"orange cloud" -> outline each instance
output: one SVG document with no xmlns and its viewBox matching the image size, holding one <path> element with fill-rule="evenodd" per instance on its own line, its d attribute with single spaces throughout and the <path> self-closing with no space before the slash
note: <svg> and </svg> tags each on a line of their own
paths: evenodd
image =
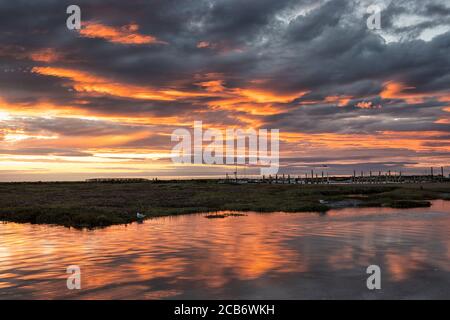
<svg viewBox="0 0 450 320">
<path fill-rule="evenodd" d="M 446 93 L 442 94 L 440 98 L 438 100 L 442 102 L 450 102 L 450 94 L 444 94 Z"/>
<path fill-rule="evenodd" d="M 30 59 L 37 62 L 44 62 L 49 63 L 54 62 L 60 59 L 60 56 L 54 49 L 50 48 L 44 48 L 46 49 L 39 50 L 34 52 L 30 54 Z"/>
<path fill-rule="evenodd" d="M 442 136 L 442 132 L 428 131 L 424 131 L 420 133 L 420 137 L 418 137 L 417 132 L 402 132 L 384 131 L 373 134 L 352 134 L 330 133 L 308 133 L 280 132 L 280 139 L 288 143 L 300 143 L 322 148 L 327 148 L 332 150 L 354 148 L 358 149 L 363 148 L 383 148 L 388 149 L 392 148 L 407 149 L 419 151 L 432 149 L 436 150 L 449 151 L 447 146 L 441 146 L 432 147 L 426 146 L 426 142 L 435 142 L 440 140 L 435 138 Z"/>
<path fill-rule="evenodd" d="M 413 87 L 408 87 L 402 83 L 398 82 L 390 81 L 384 84 L 384 87 L 380 94 L 381 97 L 385 99 L 400 99 L 404 100 L 408 103 L 414 104 L 415 103 L 422 103 L 424 99 L 429 98 L 437 98 L 438 101 L 445 102 L 450 101 L 450 94 L 443 92 L 431 92 L 427 93 L 407 92 L 404 91 L 416 89 Z"/>
<path fill-rule="evenodd" d="M 36 117 L 34 116 L 48 117 L 66 115 L 82 115 L 85 110 L 77 109 L 79 108 L 75 106 L 61 105 L 56 105 L 50 102 L 42 100 L 37 102 L 32 102 L 10 103 L 0 96 L 0 121 L 5 118 L 8 119 L 12 117 Z"/>
<path fill-rule="evenodd" d="M 370 101 L 366 102 L 367 101 L 363 101 L 359 102 L 354 106 L 363 109 L 372 109 L 381 108 L 381 105 L 372 105 L 374 104 Z"/>
<path fill-rule="evenodd" d="M 11 57 L 20 60 L 24 59 L 28 59 L 37 62 L 44 62 L 48 63 L 57 61 L 61 59 L 61 54 L 57 53 L 55 49 L 51 48 L 44 48 L 29 52 L 25 47 L 19 46 L 14 46 L 8 45 L 4 46 L 0 45 L 0 56 Z"/>
<path fill-rule="evenodd" d="M 0 121 L 9 121 L 14 118 L 29 117 L 40 117 L 51 118 L 55 117 L 62 118 L 71 118 L 87 120 L 106 121 L 116 123 L 138 125 L 151 125 L 164 123 L 165 125 L 176 126 L 190 126 L 194 120 L 183 116 L 161 116 L 149 114 L 131 115 L 124 115 L 119 112 L 101 112 L 97 110 L 88 108 L 89 106 L 83 107 L 87 101 L 76 101 L 83 106 L 73 105 L 57 105 L 48 101 L 41 101 L 30 103 L 9 103 L 0 96 Z"/>
<path fill-rule="evenodd" d="M 139 86 L 116 82 L 110 79 L 92 74 L 82 71 L 72 69 L 49 67 L 33 67 L 32 72 L 44 75 L 70 79 L 74 82 L 72 86 L 76 91 L 81 92 L 93 93 L 134 99 L 147 100 L 173 101 L 179 98 L 203 97 L 208 95 L 207 93 L 191 92 L 186 92 L 168 89 L 169 90 L 161 90 L 149 87 Z"/>
<path fill-rule="evenodd" d="M 343 95 L 341 96 L 329 96 L 325 98 L 325 102 L 329 103 L 332 102 L 337 102 L 338 104 L 338 106 L 343 106 L 347 105 L 349 101 L 354 97 L 350 96 L 347 96 Z"/>
<path fill-rule="evenodd" d="M 210 108 L 231 111 L 236 111 L 247 114 L 260 116 L 277 114 L 283 112 L 286 108 L 276 104 L 284 104 L 291 103 L 296 99 L 301 97 L 310 91 L 302 91 L 294 93 L 284 94 L 271 91 L 264 88 L 255 87 L 255 85 L 267 83 L 265 80 L 250 80 L 251 86 L 244 88 L 227 88 L 222 74 L 210 73 L 202 76 L 197 75 L 195 79 L 204 80 L 195 84 L 203 88 L 207 91 L 215 94 L 215 98 L 206 103 Z M 259 121 L 255 119 L 251 121 L 249 118 L 240 114 L 239 120 L 249 123 L 249 121 L 254 124 Z"/>
<path fill-rule="evenodd" d="M 224 84 L 224 80 L 212 80 L 196 83 L 202 87 L 209 92 L 224 93 L 226 98 L 225 100 L 221 100 L 220 103 L 226 103 L 224 104 L 235 103 L 250 103 L 248 102 L 257 103 L 289 103 L 307 93 L 305 92 L 300 92 L 293 94 L 279 94 L 265 90 L 261 89 L 247 88 L 226 88 Z"/>
<path fill-rule="evenodd" d="M 146 138 L 152 135 L 148 132 L 142 131 L 141 132 L 121 134 L 94 136 L 85 137 L 60 135 L 57 136 L 48 134 L 36 135 L 25 133 L 12 133 L 7 135 L 10 139 L 9 143 L 14 143 L 14 146 L 18 149 L 26 149 L 27 147 L 40 148 L 67 148 L 86 149 L 97 148 L 101 150 L 107 148 L 116 147 L 120 147 L 128 143 Z"/>
<path fill-rule="evenodd" d="M 300 92 L 293 94 L 280 94 L 260 89 L 248 88 L 233 88 L 231 89 L 226 89 L 222 92 L 223 96 L 215 100 L 208 102 L 208 106 L 214 109 L 218 109 L 230 111 L 237 111 L 254 115 L 258 115 L 258 116 L 278 114 L 284 112 L 286 108 L 277 104 L 291 103 L 291 102 L 307 93 L 307 91 Z"/>
<path fill-rule="evenodd" d="M 134 23 L 120 27 L 114 27 L 95 22 L 84 22 L 82 28 L 79 33 L 82 37 L 93 38 L 101 38 L 113 43 L 128 44 L 140 45 L 145 44 L 167 44 L 166 42 L 158 40 L 156 37 L 149 35 L 144 35 L 137 32 L 139 30 L 139 26 Z"/>
<path fill-rule="evenodd" d="M 232 90 L 232 92 L 243 98 L 245 102 L 270 103 L 288 103 L 292 102 L 296 99 L 306 94 L 309 91 L 304 91 L 291 94 L 279 94 L 259 89 L 253 89 L 251 88 L 247 89 L 243 89 L 237 88 Z"/>
<path fill-rule="evenodd" d="M 303 91 L 292 94 L 281 94 L 257 88 L 226 88 L 225 83 L 223 79 L 212 79 L 208 76 L 206 81 L 195 83 L 199 86 L 206 90 L 202 92 L 194 91 L 184 91 L 173 89 L 158 89 L 146 86 L 140 86 L 117 82 L 112 80 L 83 71 L 71 69 L 51 67 L 33 67 L 32 72 L 43 75 L 65 78 L 73 81 L 72 87 L 78 92 L 82 92 L 103 95 L 109 95 L 119 97 L 146 100 L 173 101 L 183 99 L 207 97 L 213 99 L 206 104 L 214 109 L 234 110 L 256 115 L 269 115 L 283 112 L 283 108 L 272 105 L 278 103 L 290 103 L 307 93 L 309 91 Z"/>
<path fill-rule="evenodd" d="M 81 148 L 103 148 L 116 146 L 120 146 L 127 143 L 145 138 L 151 136 L 151 133 L 144 131 L 140 131 L 142 132 L 130 133 L 119 135 L 118 134 L 112 135 L 104 135 L 96 137 L 91 136 L 88 140 L 84 137 L 69 137 L 65 136 L 60 139 L 56 142 L 52 143 L 52 147 L 58 147 Z"/>
<path fill-rule="evenodd" d="M 212 92 L 224 92 L 226 88 L 224 86 L 224 80 L 212 80 L 210 81 L 200 82 L 196 84 L 202 87 L 207 91 Z"/>
<path fill-rule="evenodd" d="M 411 99 L 416 95 L 412 94 L 406 94 L 402 91 L 410 89 L 414 89 L 414 87 L 407 87 L 403 84 L 398 82 L 388 82 L 384 84 L 384 87 L 380 95 L 383 99 L 401 99 L 410 100 L 413 104 L 415 100 Z"/>
</svg>

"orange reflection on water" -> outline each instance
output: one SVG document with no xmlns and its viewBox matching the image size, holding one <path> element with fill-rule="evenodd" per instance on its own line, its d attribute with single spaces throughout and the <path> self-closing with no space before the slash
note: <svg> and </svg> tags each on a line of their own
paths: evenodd
<svg viewBox="0 0 450 320">
<path fill-rule="evenodd" d="M 450 202 L 435 201 L 432 208 L 404 210 L 381 208 L 354 208 L 330 211 L 325 215 L 310 213 L 279 213 L 267 214 L 249 213 L 245 216 L 216 219 L 205 219 L 204 215 L 191 215 L 153 219 L 142 223 L 90 231 L 81 231 L 59 227 L 22 224 L 0 224 L 0 298 L 20 298 L 147 299 L 186 298 L 275 298 L 328 297 L 336 287 L 364 290 L 367 266 L 371 264 L 381 265 L 384 282 L 415 288 L 422 272 L 428 272 L 437 279 L 433 286 L 449 284 L 450 238 Z M 65 289 L 66 269 L 70 265 L 79 265 L 82 271 L 82 291 L 72 291 Z"/>
<path fill-rule="evenodd" d="M 402 281 L 408 279 L 415 271 L 420 270 L 421 265 L 426 262 L 427 257 L 427 253 L 423 249 L 417 248 L 419 249 L 413 248 L 410 252 L 404 253 L 388 253 L 386 256 L 386 264 L 388 268 L 391 278 L 395 281 Z"/>
</svg>

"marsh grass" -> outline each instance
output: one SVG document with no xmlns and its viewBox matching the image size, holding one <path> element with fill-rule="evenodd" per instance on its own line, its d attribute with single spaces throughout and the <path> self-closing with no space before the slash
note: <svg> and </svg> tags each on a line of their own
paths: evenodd
<svg viewBox="0 0 450 320">
<path fill-rule="evenodd" d="M 308 185 L 268 184 L 245 184 L 241 185 L 219 184 L 214 180 L 199 181 L 116 183 L 85 183 L 81 182 L 41 183 L 0 183 L 0 220 L 25 223 L 54 224 L 79 228 L 91 228 L 130 223 L 137 220 L 136 212 L 145 213 L 148 218 L 193 213 L 225 211 L 243 211 L 272 212 L 276 211 L 295 212 L 325 212 L 330 208 L 325 204 L 321 204 L 318 200 L 325 200 L 330 202 L 346 200 L 354 198 L 360 200 L 362 206 L 386 206 L 398 208 L 420 207 L 429 205 L 428 200 L 449 198 L 450 184 L 406 185 Z"/>
</svg>

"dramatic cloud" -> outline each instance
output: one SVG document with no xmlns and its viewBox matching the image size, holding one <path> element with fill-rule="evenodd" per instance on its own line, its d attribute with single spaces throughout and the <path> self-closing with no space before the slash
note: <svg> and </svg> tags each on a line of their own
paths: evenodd
<svg viewBox="0 0 450 320">
<path fill-rule="evenodd" d="M 94 22 L 83 22 L 83 27 L 79 32 L 82 37 L 93 38 L 97 38 L 104 39 L 113 43 L 128 44 L 140 45 L 145 44 L 167 44 L 164 42 L 159 40 L 152 36 L 148 35 L 144 35 L 137 33 L 140 27 L 136 24 L 131 24 L 120 27 L 113 27 Z"/>
<path fill-rule="evenodd" d="M 367 26 L 369 0 L 218 0 L 112 1 L 88 0 L 77 1 L 82 13 L 82 30 L 67 30 L 65 23 L 68 0 L 4 1 L 0 4 L 0 15 L 3 25 L 0 36 L 0 163 L 3 168 L 0 180 L 77 179 L 98 176 L 165 176 L 222 175 L 235 169 L 227 167 L 174 166 L 170 161 L 171 133 L 175 128 L 190 128 L 195 120 L 202 120 L 205 128 L 280 128 L 281 173 L 301 174 L 315 167 L 341 175 L 357 170 L 396 170 L 422 172 L 431 166 L 446 166 L 450 161 L 450 7 L 447 1 L 381 0 L 377 2 L 381 9 L 381 30 L 370 30 Z"/>
</svg>

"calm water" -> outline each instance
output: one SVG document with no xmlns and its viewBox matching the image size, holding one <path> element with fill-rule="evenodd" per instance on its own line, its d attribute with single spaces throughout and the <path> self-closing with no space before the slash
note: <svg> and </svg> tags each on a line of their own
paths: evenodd
<svg viewBox="0 0 450 320">
<path fill-rule="evenodd" d="M 207 219 L 202 215 L 193 215 L 155 219 L 142 223 L 91 231 L 78 231 L 60 227 L 16 224 L 0 224 L 0 299 L 10 298 L 19 299 L 29 298 L 138 299 L 216 298 L 237 299 L 298 299 L 319 298 L 328 299 L 345 298 L 366 299 L 389 298 L 439 298 L 450 299 L 450 202 L 435 201 L 432 208 L 405 210 L 379 208 L 334 210 L 325 215 L 310 213 L 289 214 L 285 213 L 261 214 L 251 213 L 246 216 L 221 219 Z M 382 272 L 382 289 L 376 292 L 366 289 L 366 267 L 372 264 L 380 265 Z M 70 265 L 80 265 L 82 272 L 82 291 L 69 291 L 66 287 L 66 268 Z"/>
</svg>

